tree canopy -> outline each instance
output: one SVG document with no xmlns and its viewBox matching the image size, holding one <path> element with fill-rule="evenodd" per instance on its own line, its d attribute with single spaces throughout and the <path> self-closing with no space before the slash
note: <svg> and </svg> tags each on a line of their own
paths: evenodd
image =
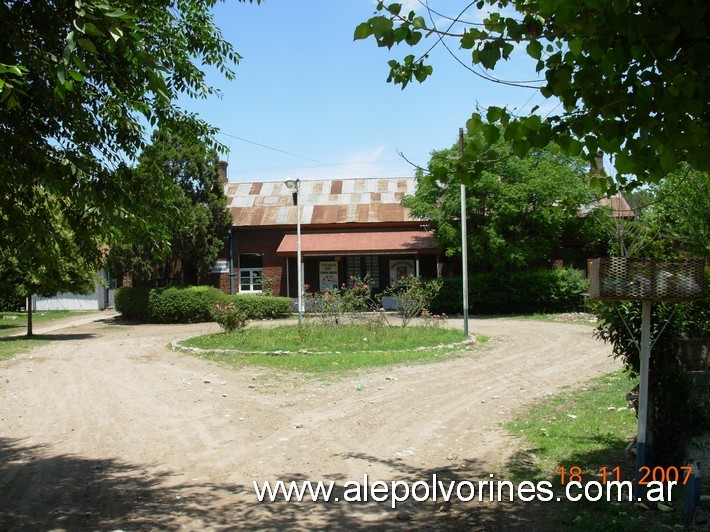
<svg viewBox="0 0 710 532">
<path fill-rule="evenodd" d="M 516 116 L 504 106 L 476 110 L 466 124 L 470 132 L 482 131 L 490 142 L 501 136 L 511 144 L 513 153 L 521 156 L 554 140 L 568 155 L 583 154 L 593 166 L 595 155 L 600 151 L 613 157 L 617 178 L 598 182 L 613 191 L 617 186 L 632 189 L 642 183 L 656 182 L 685 162 L 700 171 L 710 171 L 710 132 L 708 128 L 710 93 L 708 3 L 704 0 L 586 0 L 578 3 L 565 0 L 478 0 L 452 16 L 429 10 L 429 21 L 414 12 L 402 13 L 402 4 L 378 2 L 376 15 L 355 28 L 354 39 L 374 38 L 378 46 L 390 48 L 401 43 L 421 50 L 427 38 L 436 40 L 426 51 L 406 56 L 403 61 L 391 60 L 388 81 L 405 86 L 414 79 L 422 83 L 434 71 L 427 61 L 430 48 L 453 40 L 461 49 L 469 51 L 471 64 L 492 72 L 500 62 L 510 59 L 516 48 L 522 48 L 535 63 L 541 79 L 524 85 L 560 102 L 561 110 L 546 116 L 533 112 L 527 116 Z M 486 152 L 472 152 L 469 164 L 475 174 L 485 165 Z M 484 15 L 482 24 L 463 22 L 475 18 Z"/>
<path fill-rule="evenodd" d="M 164 130 L 158 130 L 153 135 L 152 142 L 142 153 L 136 168 L 132 170 L 136 183 L 163 182 L 163 194 L 150 200 L 154 215 L 160 219 L 161 240 L 154 237 L 156 226 L 147 231 L 141 231 L 136 237 L 114 245 L 109 252 L 109 268 L 114 275 L 131 274 L 136 282 L 160 280 L 192 285 L 203 281 L 225 243 L 232 220 L 228 209 L 222 183 L 219 178 L 217 153 L 202 140 Z"/>
<path fill-rule="evenodd" d="M 547 264 L 554 251 L 559 250 L 563 236 L 580 238 L 585 220 L 579 216 L 581 206 L 590 204 L 596 199 L 589 186 L 586 165 L 581 159 L 562 155 L 553 147 L 532 150 L 523 158 L 504 157 L 510 149 L 501 139 L 486 149 L 500 162 L 489 164 L 476 180 L 466 187 L 466 208 L 469 254 L 474 259 L 473 267 L 484 270 L 507 271 Z M 439 242 L 449 255 L 461 253 L 461 223 L 460 188 L 446 183 L 461 180 L 459 149 L 456 145 L 450 149 L 433 152 L 427 171 L 419 170 L 416 194 L 405 198 L 403 203 L 410 208 L 415 216 L 428 220 L 436 231 Z M 469 137 L 466 146 L 474 144 Z"/>
<path fill-rule="evenodd" d="M 132 160 L 144 147 L 148 129 L 156 126 L 208 139 L 214 130 L 197 117 L 179 108 L 175 101 L 182 96 L 202 98 L 217 92 L 207 84 L 204 67 L 214 67 L 230 80 L 239 57 L 214 24 L 211 9 L 217 0 L 159 0 L 148 2 L 129 0 L 58 0 L 50 3 L 7 0 L 0 3 L 0 19 L 4 25 L 0 38 L 0 246 L 3 260 L 19 253 L 18 242 L 34 247 L 36 264 L 52 268 L 55 250 L 43 235 L 60 221 L 74 243 L 71 252 L 95 268 L 101 260 L 100 244 L 112 245 L 133 235 L 151 233 L 157 241 L 164 237 L 150 203 L 162 194 L 165 183 L 155 180 L 136 181 L 133 173 L 122 168 L 122 162 Z"/>
</svg>

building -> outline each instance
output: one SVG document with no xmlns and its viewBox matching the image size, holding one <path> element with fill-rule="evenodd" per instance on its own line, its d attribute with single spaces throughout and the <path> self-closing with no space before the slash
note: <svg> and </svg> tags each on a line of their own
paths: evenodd
<svg viewBox="0 0 710 532">
<path fill-rule="evenodd" d="M 103 310 L 114 306 L 114 296 L 116 283 L 105 270 L 99 270 L 96 274 L 96 285 L 95 290 L 89 294 L 61 293 L 49 298 L 45 298 L 37 295 L 32 295 L 32 310 L 36 312 L 59 310 L 84 311 Z"/>
<path fill-rule="evenodd" d="M 368 276 L 375 293 L 382 291 L 398 278 L 412 275 L 430 278 L 441 276 L 444 266 L 443 251 L 436 245 L 434 232 L 420 220 L 414 219 L 408 209 L 401 205 L 403 196 L 415 194 L 416 178 L 393 178 L 306 180 L 298 182 L 298 194 L 285 182 L 228 183 L 227 178 L 227 164 L 221 161 L 220 171 L 233 221 L 229 244 L 221 255 L 213 272 L 215 282 L 224 292 L 246 294 L 266 292 L 282 296 L 297 297 L 297 231 L 299 208 L 300 214 L 303 282 L 310 290 L 323 292 Z M 564 241 L 550 259 L 549 266 L 572 266 L 585 270 L 587 259 L 581 241 Z M 613 218 L 633 218 L 633 212 L 622 196 L 618 195 L 580 208 L 580 217 L 599 207 L 610 207 Z M 448 270 L 455 271 L 458 264 Z"/>
<path fill-rule="evenodd" d="M 404 196 L 413 193 L 416 183 L 415 178 L 306 180 L 298 182 L 298 194 L 283 182 L 226 183 L 226 196 L 234 220 L 228 249 L 224 251 L 215 269 L 220 288 L 228 293 L 260 293 L 267 290 L 275 295 L 297 297 L 297 235 L 298 209 L 300 209 L 303 282 L 315 291 L 326 291 L 351 282 L 353 278 L 368 276 L 374 292 L 380 292 L 398 278 L 413 275 L 428 278 L 436 277 L 441 269 L 440 249 L 436 246 L 433 232 L 412 217 L 408 209 L 400 204 Z"/>
</svg>

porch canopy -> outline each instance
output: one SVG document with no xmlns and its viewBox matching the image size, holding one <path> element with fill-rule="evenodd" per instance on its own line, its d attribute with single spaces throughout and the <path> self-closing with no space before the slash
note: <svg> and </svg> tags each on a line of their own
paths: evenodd
<svg viewBox="0 0 710 532">
<path fill-rule="evenodd" d="M 435 253 L 439 250 L 435 242 L 433 231 L 419 230 L 405 230 L 401 231 L 353 231 L 331 232 L 310 232 L 301 234 L 301 251 L 303 255 L 375 254 L 424 253 Z M 288 256 L 295 256 L 297 252 L 297 234 L 286 234 L 277 249 L 277 255 Z"/>
</svg>

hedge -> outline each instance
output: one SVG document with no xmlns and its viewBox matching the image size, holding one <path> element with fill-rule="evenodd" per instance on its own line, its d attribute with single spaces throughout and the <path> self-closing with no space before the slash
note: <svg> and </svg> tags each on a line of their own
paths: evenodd
<svg viewBox="0 0 710 532">
<path fill-rule="evenodd" d="M 116 310 L 120 312 L 127 319 L 145 322 L 149 321 L 149 295 L 152 288 L 134 287 L 121 287 L 116 290 L 115 295 L 114 303 Z"/>
<path fill-rule="evenodd" d="M 469 275 L 469 311 L 478 314 L 489 314 L 579 311 L 584 305 L 584 295 L 588 288 L 588 283 L 581 271 L 571 268 L 555 268 L 497 274 L 489 273 L 478 273 Z M 443 287 L 430 306 L 432 311 L 452 314 L 462 312 L 462 278 L 444 278 Z"/>
<path fill-rule="evenodd" d="M 226 300 L 226 295 L 217 288 L 206 286 L 194 286 L 190 287 L 170 287 L 151 290 L 149 297 L 149 318 L 152 323 L 195 323 L 213 321 L 212 311 L 216 303 Z"/>
<path fill-rule="evenodd" d="M 147 288 L 139 287 L 124 287 L 117 289 L 115 296 L 115 307 L 125 318 L 148 323 L 193 323 L 213 321 L 213 310 L 216 303 L 225 304 L 229 303 L 244 311 L 248 319 L 256 320 L 282 318 L 290 315 L 292 302 L 290 298 L 253 295 L 240 295 L 228 296 L 217 288 L 206 286 Z"/>
<path fill-rule="evenodd" d="M 293 302 L 291 298 L 257 295 L 235 295 L 233 296 L 228 296 L 228 302 L 232 304 L 237 308 L 244 311 L 247 315 L 247 319 L 253 320 L 274 319 L 289 317 L 291 313 L 291 306 Z"/>
</svg>

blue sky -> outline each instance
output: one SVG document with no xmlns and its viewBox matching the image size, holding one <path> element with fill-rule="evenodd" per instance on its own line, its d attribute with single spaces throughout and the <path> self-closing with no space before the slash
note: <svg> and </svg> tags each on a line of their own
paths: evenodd
<svg viewBox="0 0 710 532">
<path fill-rule="evenodd" d="M 228 147 L 229 181 L 277 181 L 291 178 L 312 179 L 413 176 L 414 168 L 397 153 L 401 152 L 411 161 L 425 167 L 432 150 L 451 147 L 476 104 L 518 107 L 524 110 L 543 102 L 539 94 L 527 89 L 514 89 L 479 79 L 459 64 L 440 46 L 430 54 L 435 74 L 423 84 L 411 83 L 405 90 L 386 82 L 389 59 L 412 53 L 410 48 L 379 49 L 373 40 L 353 41 L 354 27 L 374 14 L 374 0 L 264 0 L 261 5 L 231 1 L 216 6 L 215 21 L 243 59 L 236 68 L 236 79 L 228 82 L 215 73 L 208 80 L 222 91 L 222 98 L 183 102 L 183 106 L 224 132 L 217 139 Z M 516 60 L 495 73 L 508 79 L 529 79 L 536 76 L 527 62 Z M 456 7 L 469 3 L 455 0 L 430 1 L 430 5 L 452 15 Z"/>
</svg>

